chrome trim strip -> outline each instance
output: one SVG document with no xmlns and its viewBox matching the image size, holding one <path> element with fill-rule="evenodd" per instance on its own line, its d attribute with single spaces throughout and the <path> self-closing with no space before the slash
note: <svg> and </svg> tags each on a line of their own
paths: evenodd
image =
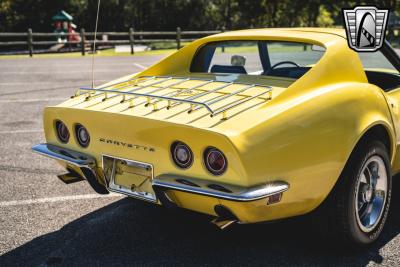
<svg viewBox="0 0 400 267">
<path fill-rule="evenodd" d="M 41 143 L 32 147 L 32 150 L 37 153 L 51 158 L 56 160 L 60 160 L 79 167 L 84 167 L 91 168 L 95 166 L 95 159 L 92 157 L 85 154 L 68 149 L 59 147 L 54 145 Z"/>
<path fill-rule="evenodd" d="M 236 186 L 231 186 L 224 184 L 213 182 L 209 182 L 209 184 L 219 184 L 223 186 L 232 191 L 232 193 L 228 193 L 212 189 L 207 187 L 207 181 L 204 181 L 196 179 L 192 179 L 184 177 L 183 179 L 185 179 L 199 185 L 199 187 L 192 186 L 183 184 L 175 180 L 183 177 L 178 176 L 174 177 L 169 176 L 167 179 L 165 175 L 153 178 L 153 186 L 186 192 L 214 197 L 221 199 L 236 201 L 245 202 L 253 201 L 269 197 L 269 196 L 287 191 L 289 188 L 289 184 L 285 182 L 281 181 L 276 181 L 253 187 L 247 188 Z"/>
</svg>

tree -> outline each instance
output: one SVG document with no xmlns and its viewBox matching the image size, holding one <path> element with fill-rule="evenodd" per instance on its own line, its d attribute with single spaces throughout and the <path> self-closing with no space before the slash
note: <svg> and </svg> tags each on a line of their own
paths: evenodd
<svg viewBox="0 0 400 267">
<path fill-rule="evenodd" d="M 397 0 L 376 0 L 368 1 L 354 0 L 350 1 L 338 0 L 261 0 L 257 1 L 225 0 L 102 0 L 101 5 L 99 27 L 99 31 L 127 31 L 130 27 L 134 26 L 136 30 L 175 30 L 178 25 L 181 29 L 205 30 L 220 29 L 224 27 L 232 29 L 263 27 L 285 27 L 342 25 L 343 21 L 341 9 L 347 7 L 352 7 L 357 4 L 374 5 L 381 7 L 388 7 L 395 11 L 400 12 L 400 6 Z M 53 30 L 51 18 L 54 14 L 63 9 L 74 16 L 74 21 L 79 27 L 83 27 L 88 31 L 93 31 L 96 14 L 97 0 L 0 0 L 0 31 L 26 31 L 28 27 L 36 31 L 48 32 Z"/>
</svg>

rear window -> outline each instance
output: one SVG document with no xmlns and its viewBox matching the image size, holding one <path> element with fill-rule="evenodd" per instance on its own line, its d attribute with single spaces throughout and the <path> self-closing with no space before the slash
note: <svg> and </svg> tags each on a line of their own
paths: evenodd
<svg viewBox="0 0 400 267">
<path fill-rule="evenodd" d="M 303 43 L 291 42 L 265 41 L 223 41 L 209 43 L 200 48 L 194 57 L 191 66 L 191 72 L 223 74 L 260 75 L 285 77 L 290 78 L 299 78 L 311 68 L 313 64 L 317 63 L 324 53 L 325 49 L 322 47 Z"/>
</svg>

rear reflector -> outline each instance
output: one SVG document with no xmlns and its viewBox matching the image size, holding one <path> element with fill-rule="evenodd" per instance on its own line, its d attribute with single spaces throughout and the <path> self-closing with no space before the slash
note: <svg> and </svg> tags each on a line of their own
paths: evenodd
<svg viewBox="0 0 400 267">
<path fill-rule="evenodd" d="M 274 204 L 280 202 L 282 197 L 282 193 L 277 193 L 279 194 L 275 194 L 268 197 L 267 204 L 268 205 Z"/>
</svg>

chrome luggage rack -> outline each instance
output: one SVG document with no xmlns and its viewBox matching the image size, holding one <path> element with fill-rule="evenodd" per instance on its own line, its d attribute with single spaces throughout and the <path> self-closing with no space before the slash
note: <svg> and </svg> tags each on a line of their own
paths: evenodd
<svg viewBox="0 0 400 267">
<path fill-rule="evenodd" d="M 172 108 L 185 103 L 190 105 L 190 108 L 186 111 L 190 114 L 204 107 L 209 113 L 211 117 L 222 114 L 222 120 L 227 118 L 226 110 L 227 111 L 244 103 L 256 98 L 262 99 L 266 101 L 271 99 L 272 95 L 272 89 L 270 86 L 238 82 L 226 82 L 222 85 L 210 90 L 198 89 L 210 83 L 218 83 L 225 82 L 216 80 L 199 78 L 166 76 L 141 76 L 139 77 L 130 79 L 98 88 L 81 87 L 74 97 L 79 96 L 86 95 L 85 101 L 104 95 L 103 101 L 120 96 L 123 97 L 121 103 L 130 101 L 130 107 L 135 107 L 133 100 L 139 97 L 144 97 L 148 99 L 144 102 L 139 103 L 135 105 L 145 104 L 145 106 L 153 106 L 154 110 L 157 110 L 157 104 L 163 101 L 167 101 L 166 109 L 168 110 Z M 212 105 L 233 96 L 242 96 L 243 98 L 226 104 L 218 108 L 213 109 Z M 174 87 L 188 81 L 203 81 L 203 83 L 187 88 L 180 88 Z M 244 87 L 230 93 L 222 93 L 221 90 L 233 85 L 242 85 Z M 258 88 L 265 89 L 261 92 L 250 96 L 239 95 L 253 88 Z M 212 93 L 221 93 L 221 95 L 204 101 L 196 101 L 196 99 Z M 174 89 L 178 91 L 172 92 L 160 95 L 152 94 L 166 89 Z M 177 98 L 183 94 L 190 94 L 195 90 L 200 92 L 185 98 Z M 148 93 L 142 93 L 137 91 L 152 88 L 157 88 Z M 170 80 L 178 80 L 165 86 L 159 85 Z M 140 84 L 155 80 L 154 82 L 142 85 Z M 121 91 L 121 89 L 129 89 L 126 91 Z M 114 87 L 119 87 L 116 89 L 109 89 Z M 268 94 L 265 98 L 261 96 Z M 111 96 L 108 94 L 116 94 Z M 129 98 L 126 96 L 134 96 Z"/>
</svg>

